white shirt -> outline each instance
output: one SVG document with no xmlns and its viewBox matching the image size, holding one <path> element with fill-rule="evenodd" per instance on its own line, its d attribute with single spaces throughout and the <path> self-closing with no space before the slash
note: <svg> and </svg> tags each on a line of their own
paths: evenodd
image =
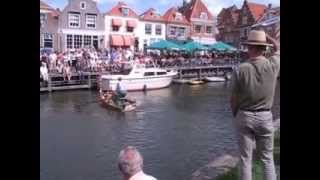
<svg viewBox="0 0 320 180">
<path fill-rule="evenodd" d="M 142 171 L 141 171 L 137 173 L 131 177 L 130 178 L 129 180 L 158 180 L 152 176 L 146 174 Z"/>
<path fill-rule="evenodd" d="M 44 75 L 42 74 L 47 74 L 48 72 L 48 68 L 47 70 L 46 66 L 41 66 L 40 69 L 41 74 Z"/>
<path fill-rule="evenodd" d="M 53 52 L 50 56 L 51 59 L 54 63 L 56 61 L 57 57 L 58 56 L 54 53 Z"/>
</svg>

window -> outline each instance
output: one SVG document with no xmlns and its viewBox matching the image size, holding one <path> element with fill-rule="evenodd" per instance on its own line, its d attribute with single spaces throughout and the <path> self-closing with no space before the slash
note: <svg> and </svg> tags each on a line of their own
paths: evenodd
<svg viewBox="0 0 320 180">
<path fill-rule="evenodd" d="M 144 42 L 143 44 L 146 46 L 147 46 L 147 39 L 144 39 L 143 43 Z"/>
<path fill-rule="evenodd" d="M 112 26 L 112 31 L 119 31 L 119 26 Z"/>
<path fill-rule="evenodd" d="M 211 34 L 212 32 L 212 26 L 206 26 L 206 33 Z"/>
<path fill-rule="evenodd" d="M 155 34 L 157 35 L 161 35 L 162 33 L 162 28 L 161 24 L 157 24 L 155 30 Z"/>
<path fill-rule="evenodd" d="M 44 47 L 47 48 L 52 48 L 53 46 L 53 41 L 52 34 L 44 34 L 44 40 L 43 38 L 44 42 Z"/>
<path fill-rule="evenodd" d="M 156 74 L 153 72 L 146 72 L 145 71 L 144 76 L 154 76 Z"/>
<path fill-rule="evenodd" d="M 80 26 L 80 13 L 69 13 L 68 19 L 69 25 L 69 27 L 79 28 Z"/>
<path fill-rule="evenodd" d="M 45 25 L 47 20 L 47 15 L 43 13 L 40 13 L 40 27 L 43 28 L 44 28 Z"/>
<path fill-rule="evenodd" d="M 152 25 L 150 24 L 145 24 L 145 34 L 151 34 L 152 30 Z"/>
<path fill-rule="evenodd" d="M 182 20 L 182 14 L 180 13 L 176 13 L 175 16 L 175 20 L 178 21 Z"/>
<path fill-rule="evenodd" d="M 80 2 L 80 9 L 86 9 L 86 3 L 84 2 Z"/>
<path fill-rule="evenodd" d="M 127 26 L 127 32 L 133 32 L 134 30 L 134 28 L 132 27 Z"/>
<path fill-rule="evenodd" d="M 194 29 L 195 33 L 200 33 L 202 28 L 202 26 L 200 25 L 195 25 L 195 31 Z"/>
<path fill-rule="evenodd" d="M 67 35 L 67 47 L 68 49 L 73 48 L 73 42 L 72 35 Z"/>
<path fill-rule="evenodd" d="M 86 17 L 86 27 L 89 28 L 96 28 L 96 23 L 97 15 L 91 14 L 87 14 Z"/>
<path fill-rule="evenodd" d="M 91 47 L 91 41 L 92 43 L 91 36 L 85 35 L 84 35 L 84 47 Z"/>
<path fill-rule="evenodd" d="M 157 75 L 166 75 L 168 73 L 166 72 L 157 72 Z"/>
<path fill-rule="evenodd" d="M 74 48 L 81 48 L 82 46 L 82 36 L 80 35 L 74 35 Z"/>
<path fill-rule="evenodd" d="M 178 34 L 177 35 L 178 37 L 185 36 L 185 28 L 183 27 L 179 27 L 178 30 Z"/>
<path fill-rule="evenodd" d="M 129 9 L 128 8 L 124 8 L 123 6 L 122 11 L 123 16 L 128 16 L 129 14 Z"/>
<path fill-rule="evenodd" d="M 203 12 L 201 12 L 200 17 L 200 19 L 207 19 L 208 18 L 207 13 Z"/>
<path fill-rule="evenodd" d="M 176 33 L 176 28 L 171 26 L 170 29 L 170 35 L 174 36 Z"/>
<path fill-rule="evenodd" d="M 247 16 L 243 16 L 245 17 L 242 17 L 242 24 L 247 24 L 248 23 L 247 20 Z"/>
</svg>

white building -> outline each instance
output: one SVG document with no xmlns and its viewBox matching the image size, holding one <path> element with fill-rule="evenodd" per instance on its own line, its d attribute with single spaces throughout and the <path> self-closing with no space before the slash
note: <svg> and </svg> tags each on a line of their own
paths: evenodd
<svg viewBox="0 0 320 180">
<path fill-rule="evenodd" d="M 138 32 L 137 28 L 139 19 L 139 16 L 130 8 L 124 3 L 120 2 L 108 12 L 104 15 L 105 27 L 105 47 L 108 48 L 116 48 L 120 47 L 125 48 L 129 48 L 133 50 L 137 48 L 135 45 L 138 40 Z"/>
<path fill-rule="evenodd" d="M 165 40 L 166 38 L 166 27 L 165 22 L 161 15 L 157 13 L 155 9 L 151 8 L 148 10 L 140 15 L 140 20 L 138 26 L 138 47 L 140 51 L 144 50 L 145 48 L 151 44 L 160 40 Z"/>
</svg>

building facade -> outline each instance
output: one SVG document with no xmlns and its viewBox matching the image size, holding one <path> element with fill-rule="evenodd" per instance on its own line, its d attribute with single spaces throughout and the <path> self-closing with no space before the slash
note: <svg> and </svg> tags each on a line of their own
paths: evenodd
<svg viewBox="0 0 320 180">
<path fill-rule="evenodd" d="M 185 41 L 190 39 L 190 28 L 191 24 L 181 12 L 179 12 L 177 8 L 173 7 L 166 11 L 166 12 L 163 16 L 166 26 L 166 39 L 168 40 L 181 41 Z"/>
<path fill-rule="evenodd" d="M 165 40 L 166 38 L 166 27 L 165 22 L 162 16 L 155 9 L 151 8 L 139 16 L 140 19 L 138 27 L 138 38 L 139 38 L 138 42 L 138 46 L 139 50 L 145 50 L 145 48 L 151 44 L 160 40 Z"/>
<path fill-rule="evenodd" d="M 252 3 L 245 0 L 241 9 L 239 13 L 239 19 L 238 17 L 237 27 L 239 31 L 240 35 L 240 41 L 242 41 L 246 40 L 252 25 L 256 24 L 261 17 L 262 19 L 262 17 L 264 13 L 267 8 L 267 6 L 262 4 Z M 240 48 L 242 47 L 239 44 Z"/>
<path fill-rule="evenodd" d="M 185 1 L 184 0 L 183 6 L 179 8 L 179 10 L 186 18 L 191 24 L 190 33 L 190 38 L 193 40 L 202 44 L 208 44 L 208 45 L 212 44 L 216 42 L 215 35 L 215 29 L 216 29 L 213 15 L 212 14 L 201 0 L 191 0 L 189 3 Z"/>
<path fill-rule="evenodd" d="M 278 40 L 280 40 L 280 7 L 274 7 L 274 9 L 270 3 L 268 6 L 268 7 L 262 17 L 262 18 L 259 19 L 257 23 L 252 26 L 252 29 L 262 29 L 267 33 Z"/>
<path fill-rule="evenodd" d="M 97 2 L 92 0 L 69 0 L 67 6 L 63 10 L 60 16 L 59 21 L 59 31 L 61 43 L 62 50 L 74 49 L 85 48 L 89 47 L 90 48 L 103 48 L 104 44 L 104 26 L 103 17 L 99 10 L 97 6 Z"/>
<path fill-rule="evenodd" d="M 56 10 L 47 4 L 41 1 L 40 2 L 40 48 L 42 48 L 51 49 L 56 51 L 59 50 L 59 38 L 58 34 L 59 20 L 59 11 Z"/>
<path fill-rule="evenodd" d="M 222 41 L 236 47 L 239 45 L 240 37 L 239 39 L 240 34 L 239 30 L 237 28 L 237 24 L 240 10 L 234 5 L 228 8 L 223 8 L 220 12 L 217 17 L 217 27 L 219 31 L 219 41 Z"/>
<path fill-rule="evenodd" d="M 105 26 L 105 34 L 104 32 L 105 40 L 105 47 L 108 48 L 116 48 L 120 47 L 129 48 L 132 50 L 136 50 L 138 47 L 134 46 L 137 44 L 138 38 L 138 32 L 137 25 L 138 27 L 139 16 L 129 7 L 125 3 L 121 2 L 120 2 L 108 12 L 104 15 L 105 19 L 104 18 Z"/>
</svg>

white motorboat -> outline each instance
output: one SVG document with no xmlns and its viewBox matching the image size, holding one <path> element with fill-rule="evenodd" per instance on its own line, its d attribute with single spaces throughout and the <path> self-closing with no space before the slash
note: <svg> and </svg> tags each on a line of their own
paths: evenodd
<svg viewBox="0 0 320 180">
<path fill-rule="evenodd" d="M 105 75 L 101 75 L 100 87 L 104 90 L 110 90 L 115 91 L 118 80 L 121 77 L 123 83 L 125 84 L 128 91 L 137 91 L 144 90 L 159 89 L 167 87 L 172 83 L 173 77 L 177 75 L 177 72 L 173 70 L 167 70 L 155 67 L 147 68 L 144 64 L 134 63 L 131 70 L 130 70 L 128 74 L 117 74 Z"/>
<path fill-rule="evenodd" d="M 226 79 L 223 77 L 205 77 L 205 80 L 209 82 L 224 82 Z"/>
</svg>

